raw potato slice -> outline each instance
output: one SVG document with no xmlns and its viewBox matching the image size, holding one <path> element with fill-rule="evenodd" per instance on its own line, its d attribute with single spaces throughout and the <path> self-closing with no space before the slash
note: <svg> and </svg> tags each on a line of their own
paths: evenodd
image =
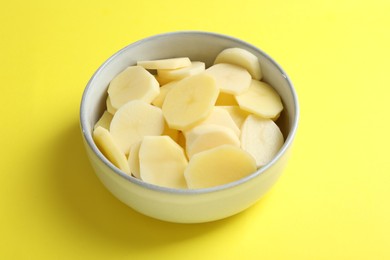
<svg viewBox="0 0 390 260">
<path fill-rule="evenodd" d="M 117 109 L 113 107 L 111 103 L 110 96 L 108 96 L 106 100 L 106 104 L 107 110 L 110 114 L 114 115 L 116 113 Z"/>
<path fill-rule="evenodd" d="M 188 187 L 184 178 L 184 171 L 188 164 L 186 157 L 182 148 L 168 136 L 147 136 L 142 140 L 139 152 L 140 175 L 142 180 L 149 183 L 165 187 L 176 188 L 183 189 Z"/>
<path fill-rule="evenodd" d="M 220 89 L 221 92 L 229 93 L 230 94 L 237 95 L 242 93 L 248 89 L 251 83 L 251 76 L 246 69 L 235 65 L 223 63 L 218 64 L 214 65 L 207 69 L 205 73 L 212 76 L 215 80 L 217 85 Z"/>
<path fill-rule="evenodd" d="M 216 102 L 215 105 L 218 106 L 237 106 L 238 104 L 236 100 L 234 95 L 222 92 L 220 92 Z"/>
<path fill-rule="evenodd" d="M 210 76 L 203 73 L 197 75 L 191 76 L 177 82 L 176 86 L 169 91 L 166 96 L 162 108 L 164 116 L 170 128 L 181 130 L 184 130 L 192 127 L 201 121 L 207 118 L 211 111 L 219 94 L 219 90 L 215 83 L 214 79 Z"/>
<path fill-rule="evenodd" d="M 284 143 L 284 139 L 282 134 L 278 126 L 272 120 L 259 117 L 255 115 L 249 115 L 243 124 L 241 132 L 241 145 L 242 149 L 248 152 L 255 158 L 257 167 L 261 167 L 271 161 L 280 149 Z"/>
<path fill-rule="evenodd" d="M 112 113 L 111 115 L 106 109 L 103 114 L 96 124 L 95 123 L 94 129 L 95 129 L 99 126 L 100 126 L 108 130 L 109 130 L 110 124 L 113 117 Z"/>
<path fill-rule="evenodd" d="M 93 138 L 97 146 L 104 156 L 113 164 L 121 170 L 127 174 L 130 174 L 130 170 L 126 158 L 125 154 L 122 152 L 113 139 L 109 131 L 99 125 L 93 132 Z"/>
<path fill-rule="evenodd" d="M 128 154 L 131 146 L 138 141 L 140 141 L 145 135 L 161 135 L 164 129 L 164 120 L 161 109 L 140 100 L 133 100 L 124 105 L 115 113 L 110 126 L 110 131 L 115 141 L 120 147 L 123 153 Z"/>
<path fill-rule="evenodd" d="M 223 145 L 194 155 L 190 160 L 184 174 L 188 187 L 191 189 L 207 188 L 225 184 L 238 180 L 247 176 L 256 171 L 256 163 L 253 157 L 248 153 L 237 147 L 229 145 Z"/>
<path fill-rule="evenodd" d="M 174 58 L 157 60 L 139 61 L 137 63 L 138 66 L 142 66 L 146 69 L 175 69 L 192 66 L 191 65 L 191 60 L 187 57 L 181 57 L 179 58 Z"/>
<path fill-rule="evenodd" d="M 161 108 L 165 99 L 166 96 L 170 89 L 171 89 L 177 84 L 174 84 L 178 81 L 172 81 L 160 87 L 160 92 L 158 96 L 152 101 L 152 104 L 156 106 Z"/>
<path fill-rule="evenodd" d="M 138 179 L 141 179 L 140 175 L 139 156 L 139 152 L 141 141 L 139 141 L 137 142 L 131 146 L 128 159 L 129 168 L 132 175 Z"/>
<path fill-rule="evenodd" d="M 200 125 L 218 125 L 223 126 L 229 128 L 239 137 L 240 135 L 240 130 L 228 112 L 222 108 L 218 107 L 214 107 L 212 111 L 208 117 L 203 121 L 199 124 L 196 127 Z"/>
<path fill-rule="evenodd" d="M 118 109 L 123 105 L 129 101 L 134 100 L 142 100 L 146 102 L 146 103 L 150 103 L 158 96 L 160 91 L 159 84 L 152 74 L 151 74 L 141 66 L 130 66 L 116 76 L 110 83 L 108 90 L 112 106 L 116 109 Z"/>
<path fill-rule="evenodd" d="M 233 120 L 240 129 L 243 123 L 247 117 L 250 113 L 246 111 L 241 109 L 239 106 L 235 105 L 236 106 L 218 106 L 223 109 L 224 109 L 229 113 Z"/>
<path fill-rule="evenodd" d="M 169 81 L 173 81 L 182 79 L 186 77 L 195 75 L 205 71 L 205 64 L 204 62 L 194 61 L 195 62 L 191 62 L 191 66 L 172 70 L 161 69 L 157 70 L 158 76 L 163 80 Z"/>
<path fill-rule="evenodd" d="M 223 63 L 227 63 L 236 65 L 245 68 L 251 75 L 253 79 L 260 80 L 262 77 L 262 73 L 259 61 L 257 57 L 253 54 L 246 50 L 239 48 L 230 48 L 223 50 L 216 58 L 214 64 Z"/>
<path fill-rule="evenodd" d="M 236 96 L 236 99 L 238 103 L 240 108 L 244 110 L 252 113 L 264 118 L 270 118 L 272 119 L 277 117 L 283 109 L 283 105 L 279 95 L 271 86 L 264 82 L 253 80 L 248 91 Z"/>
<path fill-rule="evenodd" d="M 238 136 L 234 132 L 234 131 L 227 127 L 218 125 L 201 125 L 196 127 L 187 133 L 186 134 L 186 151 L 188 158 L 192 158 L 196 154 L 203 151 L 219 146 L 228 144 L 233 146 L 240 147 L 240 141 Z"/>
</svg>

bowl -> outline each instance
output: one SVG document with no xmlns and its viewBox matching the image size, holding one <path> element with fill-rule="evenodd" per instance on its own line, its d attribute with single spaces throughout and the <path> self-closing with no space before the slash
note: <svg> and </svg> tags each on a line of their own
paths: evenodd
<svg viewBox="0 0 390 260">
<path fill-rule="evenodd" d="M 297 97 L 291 81 L 282 68 L 269 56 L 258 48 L 239 39 L 217 33 L 194 31 L 180 31 L 155 35 L 133 43 L 120 50 L 103 63 L 94 74 L 88 83 L 83 94 L 80 109 L 80 122 L 82 135 L 86 151 L 91 164 L 99 179 L 110 192 L 121 201 L 135 210 L 147 216 L 169 222 L 184 223 L 197 223 L 214 221 L 234 215 L 246 209 L 258 201 L 277 181 L 286 165 L 297 128 L 299 115 L 299 109 Z M 92 137 L 93 127 L 105 109 L 106 91 L 110 81 L 124 69 L 140 60 L 148 60 L 187 56 L 192 60 L 205 61 L 206 67 L 211 66 L 218 53 L 229 47 L 239 47 L 249 51 L 258 57 L 263 73 L 263 80 L 273 86 L 281 97 L 284 106 L 284 110 L 277 122 L 285 138 L 285 143 L 275 157 L 269 163 L 250 175 L 234 182 L 210 188 L 198 189 L 176 189 L 157 186 L 143 182 L 126 174 L 118 169 L 104 157 L 95 144 Z"/>
</svg>

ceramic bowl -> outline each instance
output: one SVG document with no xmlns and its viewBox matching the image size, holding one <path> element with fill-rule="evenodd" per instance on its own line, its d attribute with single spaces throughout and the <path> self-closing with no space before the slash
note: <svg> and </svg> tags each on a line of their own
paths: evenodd
<svg viewBox="0 0 390 260">
<path fill-rule="evenodd" d="M 117 52 L 101 65 L 91 78 L 86 87 L 82 97 L 80 112 L 81 131 L 88 157 L 98 177 L 108 190 L 121 201 L 142 214 L 161 220 L 180 223 L 196 223 L 207 222 L 222 219 L 238 213 L 246 209 L 255 203 L 273 186 L 280 176 L 287 162 L 298 124 L 299 108 L 296 94 L 291 81 L 282 68 L 269 56 L 258 48 L 239 39 L 224 35 L 208 32 L 188 31 L 161 34 L 146 38 L 131 44 Z M 161 187 L 145 183 L 122 172 L 106 159 L 98 149 L 92 138 L 93 126 L 104 110 L 108 84 L 116 75 L 130 65 L 134 65 L 136 61 L 188 56 L 191 60 L 205 61 L 206 67 L 211 66 L 217 54 L 223 50 L 231 47 L 237 47 L 245 49 L 257 56 L 261 65 L 264 81 L 272 85 L 281 96 L 284 106 L 284 110 L 278 120 L 279 125 L 285 138 L 285 143 L 275 157 L 265 166 L 247 177 L 225 185 L 205 189 L 183 190 Z"/>
</svg>

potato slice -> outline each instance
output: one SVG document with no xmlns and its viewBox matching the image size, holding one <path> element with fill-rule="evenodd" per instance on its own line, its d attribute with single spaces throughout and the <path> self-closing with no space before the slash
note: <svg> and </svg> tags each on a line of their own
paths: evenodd
<svg viewBox="0 0 390 260">
<path fill-rule="evenodd" d="M 135 143 L 130 147 L 130 150 L 128 158 L 128 162 L 130 171 L 134 177 L 138 178 L 136 179 L 141 179 L 140 174 L 139 156 L 139 152 L 141 141 L 139 141 Z"/>
<path fill-rule="evenodd" d="M 188 164 L 186 157 L 182 148 L 168 136 L 145 136 L 142 141 L 139 152 L 140 175 L 142 180 L 149 183 L 165 187 L 183 189 L 188 187 L 184 178 L 184 171 Z"/>
<path fill-rule="evenodd" d="M 98 126 L 93 132 L 93 138 L 97 146 L 104 156 L 114 165 L 127 174 L 130 174 L 130 170 L 126 158 L 125 154 L 121 151 L 119 147 L 115 142 L 112 136 L 108 130 L 100 126 Z"/>
<path fill-rule="evenodd" d="M 164 129 L 164 120 L 161 109 L 140 100 L 133 100 L 124 105 L 115 113 L 110 126 L 110 131 L 115 141 L 120 147 L 123 153 L 128 154 L 131 146 L 135 143 L 141 140 L 143 136 L 150 135 L 161 135 Z"/>
<path fill-rule="evenodd" d="M 191 66 L 172 70 L 162 69 L 157 70 L 158 75 L 161 80 L 171 81 L 175 81 L 191 76 L 198 74 L 204 71 L 205 71 L 205 64 L 204 62 L 194 61 L 195 62 L 191 62 Z"/>
<path fill-rule="evenodd" d="M 177 82 L 177 83 L 166 95 L 162 108 L 164 116 L 170 128 L 181 130 L 184 130 L 192 127 L 201 121 L 207 118 L 211 111 L 219 94 L 219 90 L 215 83 L 214 79 L 210 76 L 203 73 L 197 75 L 191 76 Z"/>
<path fill-rule="evenodd" d="M 103 114 L 95 125 L 94 128 L 95 129 L 99 126 L 100 126 L 108 130 L 109 130 L 110 124 L 113 117 L 112 113 L 111 115 L 106 109 Z"/>
<path fill-rule="evenodd" d="M 242 93 L 248 89 L 251 83 L 251 76 L 247 70 L 241 67 L 235 65 L 223 63 L 218 64 L 214 65 L 207 69 L 205 73 L 212 76 L 215 80 L 217 85 L 220 89 L 221 92 L 237 95 Z"/>
<path fill-rule="evenodd" d="M 240 108 L 244 110 L 252 113 L 264 118 L 276 118 L 280 113 L 283 109 L 283 105 L 280 97 L 276 91 L 269 85 L 267 83 L 255 80 L 252 80 L 250 87 L 247 91 L 235 97 L 238 103 Z"/>
<path fill-rule="evenodd" d="M 200 125 L 218 125 L 223 126 L 229 128 L 239 137 L 240 135 L 240 129 L 236 124 L 228 112 L 224 109 L 220 107 L 214 107 L 211 112 L 209 116 L 203 121 L 199 123 L 196 127 Z M 188 130 L 191 131 L 191 130 L 192 129 Z"/>
<path fill-rule="evenodd" d="M 244 68 L 250 73 L 253 79 L 260 80 L 262 77 L 262 73 L 259 61 L 257 57 L 253 54 L 245 49 L 239 48 L 228 48 L 219 53 L 214 62 L 214 64 L 225 63 L 233 64 Z"/>
<path fill-rule="evenodd" d="M 242 126 L 241 133 L 241 145 L 242 149 L 248 152 L 255 158 L 257 167 L 262 167 L 273 159 L 284 143 L 284 139 L 279 127 L 275 124 L 273 120 L 269 119 L 265 119 L 254 115 L 249 115 L 245 121 Z"/>
<path fill-rule="evenodd" d="M 158 69 L 156 70 L 163 69 L 177 69 L 191 66 L 191 62 L 189 58 L 187 57 L 181 57 L 177 58 L 173 58 L 156 60 L 152 60 L 138 61 L 136 65 L 141 66 L 147 69 Z"/>
<path fill-rule="evenodd" d="M 223 145 L 215 148 L 198 153 L 191 158 L 184 174 L 188 187 L 191 189 L 207 188 L 225 184 L 241 179 L 255 172 L 257 168 L 255 160 L 250 154 L 235 146 L 229 145 Z"/>
<path fill-rule="evenodd" d="M 197 126 L 187 133 L 186 134 L 186 151 L 187 155 L 191 160 L 191 157 L 200 152 L 219 146 L 227 144 L 235 146 L 240 148 L 240 140 L 238 136 L 234 132 L 234 131 L 227 127 L 219 125 L 206 124 Z"/>
<path fill-rule="evenodd" d="M 108 96 L 106 100 L 106 108 L 109 113 L 113 115 L 116 113 L 117 109 L 113 107 L 111 103 L 110 96 Z"/>
<path fill-rule="evenodd" d="M 147 103 L 151 103 L 159 94 L 160 90 L 159 84 L 155 77 L 142 67 L 140 66 L 130 66 L 116 76 L 110 83 L 108 90 L 112 106 L 116 109 L 118 109 L 123 105 L 129 101 L 134 100 L 142 100 Z"/>
</svg>

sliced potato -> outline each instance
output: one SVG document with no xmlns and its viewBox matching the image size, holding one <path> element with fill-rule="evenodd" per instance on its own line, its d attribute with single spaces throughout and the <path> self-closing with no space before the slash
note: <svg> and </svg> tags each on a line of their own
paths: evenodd
<svg viewBox="0 0 390 260">
<path fill-rule="evenodd" d="M 189 67 L 185 67 L 177 69 L 161 69 L 157 70 L 158 75 L 162 80 L 171 81 L 175 81 L 191 76 L 198 74 L 204 71 L 205 71 L 205 64 L 204 62 L 194 61 L 195 62 L 191 62 L 191 64 Z"/>
<path fill-rule="evenodd" d="M 217 85 L 220 89 L 221 92 L 237 95 L 242 93 L 248 89 L 251 83 L 251 76 L 246 69 L 232 64 L 223 63 L 219 63 L 214 65 L 207 69 L 205 73 L 212 76 L 215 80 Z"/>
<path fill-rule="evenodd" d="M 223 50 L 216 58 L 214 64 L 225 63 L 233 64 L 244 68 L 251 74 L 252 78 L 258 80 L 262 79 L 262 73 L 259 61 L 257 57 L 255 55 L 248 51 L 244 49 L 240 48 L 230 48 Z"/>
<path fill-rule="evenodd" d="M 128 154 L 131 146 L 138 141 L 140 141 L 145 135 L 161 135 L 164 129 L 164 120 L 161 109 L 140 100 L 133 100 L 122 106 L 115 114 L 111 122 L 110 131 L 114 139 L 121 149 L 123 153 Z"/>
<path fill-rule="evenodd" d="M 188 187 L 184 178 L 184 171 L 188 164 L 186 157 L 182 148 L 168 136 L 145 136 L 142 141 L 139 151 L 139 157 L 140 173 L 141 179 L 149 183 L 165 187 L 183 189 Z"/>
<path fill-rule="evenodd" d="M 191 189 L 207 188 L 225 184 L 241 179 L 255 172 L 257 168 L 255 160 L 250 154 L 235 146 L 229 145 L 224 145 L 198 153 L 191 158 L 184 174 L 188 187 Z"/>
<path fill-rule="evenodd" d="M 155 70 L 164 69 L 176 69 L 191 66 L 191 62 L 189 58 L 187 57 L 182 57 L 178 58 L 173 58 L 156 60 L 152 60 L 138 61 L 136 65 L 141 66 L 147 69 L 157 69 Z"/>
<path fill-rule="evenodd" d="M 130 174 L 129 166 L 127 162 L 126 157 L 119 147 L 115 142 L 108 130 L 100 126 L 98 126 L 93 132 L 93 138 L 95 143 L 104 156 L 113 164 L 121 170 L 127 174 Z"/>
<path fill-rule="evenodd" d="M 280 97 L 276 91 L 267 83 L 255 80 L 252 80 L 250 87 L 247 91 L 239 95 L 235 96 L 240 108 L 244 110 L 252 113 L 264 118 L 271 118 L 269 119 L 277 118 L 283 109 L 283 105 Z"/>
<path fill-rule="evenodd" d="M 204 125 L 200 125 L 194 128 L 186 134 L 186 152 L 188 157 L 190 158 L 196 154 L 203 151 L 219 146 L 229 144 L 240 148 L 240 141 L 238 136 L 234 132 L 234 131 L 227 127 L 219 125 L 206 124 Z"/>
<path fill-rule="evenodd" d="M 139 156 L 139 152 L 141 141 L 139 141 L 135 143 L 130 147 L 130 150 L 128 158 L 128 162 L 130 171 L 134 177 L 138 178 L 136 179 L 141 179 L 140 175 Z"/>
<path fill-rule="evenodd" d="M 108 93 L 110 97 L 111 104 L 115 109 L 119 109 L 123 105 L 129 101 L 134 100 L 141 100 L 150 103 L 158 96 L 160 91 L 159 84 L 155 77 L 142 67 L 140 66 L 130 66 L 116 76 L 110 83 L 108 89 Z"/>
<path fill-rule="evenodd" d="M 215 83 L 214 79 L 210 76 L 202 73 L 197 75 L 188 77 L 182 80 L 178 81 L 176 85 L 166 95 L 162 108 L 164 116 L 170 128 L 180 130 L 184 130 L 192 127 L 201 121 L 207 118 L 211 111 L 219 94 L 219 90 Z"/>
<path fill-rule="evenodd" d="M 284 139 L 279 127 L 275 124 L 273 120 L 267 119 L 262 118 L 255 115 L 249 115 L 245 121 L 242 126 L 241 141 L 241 145 L 242 149 L 248 152 L 255 158 L 257 167 L 262 167 L 273 159 L 284 143 Z"/>
</svg>

